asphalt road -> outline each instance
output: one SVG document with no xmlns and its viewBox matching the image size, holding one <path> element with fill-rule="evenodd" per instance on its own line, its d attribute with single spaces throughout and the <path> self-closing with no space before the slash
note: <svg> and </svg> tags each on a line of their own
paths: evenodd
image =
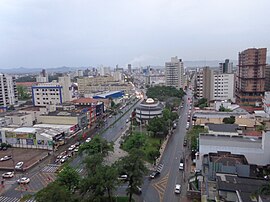
<svg viewBox="0 0 270 202">
<path fill-rule="evenodd" d="M 186 134 L 187 115 L 189 110 L 189 104 L 187 99 L 192 96 L 189 91 L 187 95 L 184 98 L 184 102 L 183 107 L 180 112 L 181 116 L 178 121 L 177 127 L 171 136 L 169 137 L 168 142 L 163 154 L 160 162 L 164 164 L 163 169 L 161 173 L 157 178 L 150 180 L 146 178 L 143 185 L 142 190 L 141 201 L 148 202 L 156 201 L 167 202 L 184 201 L 185 196 L 187 187 L 186 179 L 184 180 L 188 171 L 188 166 L 185 165 L 184 170 L 185 171 L 179 170 L 180 159 L 185 159 L 187 148 L 183 147 L 183 141 Z M 176 184 L 181 184 L 181 194 L 175 194 L 174 192 Z"/>
</svg>

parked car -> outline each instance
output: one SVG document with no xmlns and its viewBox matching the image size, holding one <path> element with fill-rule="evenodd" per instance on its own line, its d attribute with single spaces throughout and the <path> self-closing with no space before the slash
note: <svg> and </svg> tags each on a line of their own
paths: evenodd
<svg viewBox="0 0 270 202">
<path fill-rule="evenodd" d="M 25 162 L 19 162 L 15 165 L 15 169 L 21 169 L 24 163 Z"/>
<path fill-rule="evenodd" d="M 63 156 L 60 161 L 62 163 L 66 162 L 68 158 L 68 156 Z"/>
<path fill-rule="evenodd" d="M 19 179 L 16 181 L 20 184 L 28 184 L 30 182 L 30 178 L 27 177 L 23 177 Z"/>
<path fill-rule="evenodd" d="M 74 152 L 78 152 L 79 151 L 79 147 L 77 146 L 74 150 Z"/>
<path fill-rule="evenodd" d="M 187 139 L 184 139 L 183 146 L 187 146 Z"/>
<path fill-rule="evenodd" d="M 161 173 L 157 171 L 155 171 L 150 174 L 150 178 L 153 179 L 159 175 Z"/>
<path fill-rule="evenodd" d="M 72 151 L 76 146 L 75 145 L 71 145 L 68 149 L 68 151 Z"/>
<path fill-rule="evenodd" d="M 8 155 L 10 156 L 5 156 L 0 159 L 0 161 L 5 161 L 13 158 L 11 157 L 13 156 Z"/>
<path fill-rule="evenodd" d="M 181 161 L 179 165 L 179 170 L 183 170 L 184 168 L 184 163 Z"/>
<path fill-rule="evenodd" d="M 4 178 L 12 178 L 14 176 L 14 172 L 5 172 L 7 173 L 3 173 L 2 176 Z"/>
<path fill-rule="evenodd" d="M 118 180 L 123 180 L 123 181 L 127 180 L 128 177 L 125 173 L 124 175 L 120 175 L 118 178 Z"/>
<path fill-rule="evenodd" d="M 175 192 L 176 194 L 180 194 L 181 190 L 181 185 L 180 184 L 176 184 L 175 187 Z"/>
<path fill-rule="evenodd" d="M 87 143 L 91 141 L 91 137 L 88 137 L 85 142 Z"/>
</svg>

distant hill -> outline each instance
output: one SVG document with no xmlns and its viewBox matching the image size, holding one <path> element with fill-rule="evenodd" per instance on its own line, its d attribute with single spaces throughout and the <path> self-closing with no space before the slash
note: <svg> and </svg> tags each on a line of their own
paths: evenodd
<svg viewBox="0 0 270 202">
<path fill-rule="evenodd" d="M 202 67 L 206 66 L 213 67 L 218 67 L 220 62 L 224 62 L 225 60 L 226 59 L 222 60 L 208 60 L 188 61 L 182 61 L 184 62 L 184 66 L 189 68 Z M 4 69 L 0 69 L 0 73 L 20 74 L 25 74 L 29 73 L 31 74 L 38 73 L 44 68 L 32 68 L 18 67 L 20 68 Z M 47 72 L 54 72 L 59 73 L 73 71 L 80 69 L 80 70 L 84 70 L 90 67 L 67 67 L 63 66 L 63 67 L 50 68 L 46 68 Z M 149 65 L 153 68 L 164 68 L 164 65 Z M 229 60 L 232 61 L 235 68 L 238 63 L 238 61 L 236 60 Z M 270 56 L 268 56 L 267 59 L 267 63 L 270 64 Z"/>
</svg>

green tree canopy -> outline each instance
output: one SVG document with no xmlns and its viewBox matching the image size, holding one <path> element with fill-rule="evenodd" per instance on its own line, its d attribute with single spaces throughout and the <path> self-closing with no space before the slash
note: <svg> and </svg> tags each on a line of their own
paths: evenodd
<svg viewBox="0 0 270 202">
<path fill-rule="evenodd" d="M 118 168 L 120 173 L 126 173 L 128 177 L 127 179 L 129 184 L 127 189 L 127 193 L 129 196 L 129 201 L 133 200 L 132 199 L 132 195 L 137 192 L 137 188 L 139 185 L 140 187 L 143 182 L 143 178 L 147 170 L 142 159 L 144 154 L 143 152 L 137 149 L 133 149 L 128 156 L 122 158 L 118 163 Z"/>
<path fill-rule="evenodd" d="M 151 98 L 155 98 L 161 101 L 166 101 L 168 98 L 173 97 L 182 98 L 185 94 L 185 93 L 182 88 L 179 90 L 174 87 L 166 86 L 156 86 L 148 88 L 146 95 Z"/>
<path fill-rule="evenodd" d="M 228 124 L 234 124 L 235 122 L 235 116 L 231 116 L 229 117 L 230 118 L 226 117 L 223 119 L 223 123 Z"/>
<path fill-rule="evenodd" d="M 38 202 L 65 202 L 69 201 L 70 202 L 74 201 L 74 198 L 72 194 L 67 188 L 68 187 L 60 185 L 57 181 L 56 181 L 49 184 L 47 184 L 49 185 L 38 192 L 37 192 L 35 196 L 35 200 Z"/>
<path fill-rule="evenodd" d="M 57 182 L 62 186 L 66 186 L 68 190 L 72 192 L 78 187 L 80 179 L 80 177 L 79 175 L 74 168 L 72 168 L 69 166 L 65 166 L 58 175 Z"/>
<path fill-rule="evenodd" d="M 105 139 L 97 135 L 88 143 L 84 143 L 80 148 L 80 152 L 81 154 L 84 150 L 87 154 L 92 155 L 100 153 L 102 153 L 104 157 L 105 156 L 107 155 L 109 151 L 113 151 L 113 143 L 110 143 Z"/>
</svg>

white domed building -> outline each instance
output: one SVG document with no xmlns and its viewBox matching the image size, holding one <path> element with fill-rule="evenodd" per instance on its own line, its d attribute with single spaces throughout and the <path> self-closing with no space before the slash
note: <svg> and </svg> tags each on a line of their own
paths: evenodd
<svg viewBox="0 0 270 202">
<path fill-rule="evenodd" d="M 147 99 L 142 101 L 136 109 L 135 111 L 136 113 L 136 120 L 139 122 L 146 122 L 151 119 L 155 117 L 162 117 L 162 113 L 164 106 L 157 100 L 151 99 L 153 98 L 149 98 Z"/>
</svg>

